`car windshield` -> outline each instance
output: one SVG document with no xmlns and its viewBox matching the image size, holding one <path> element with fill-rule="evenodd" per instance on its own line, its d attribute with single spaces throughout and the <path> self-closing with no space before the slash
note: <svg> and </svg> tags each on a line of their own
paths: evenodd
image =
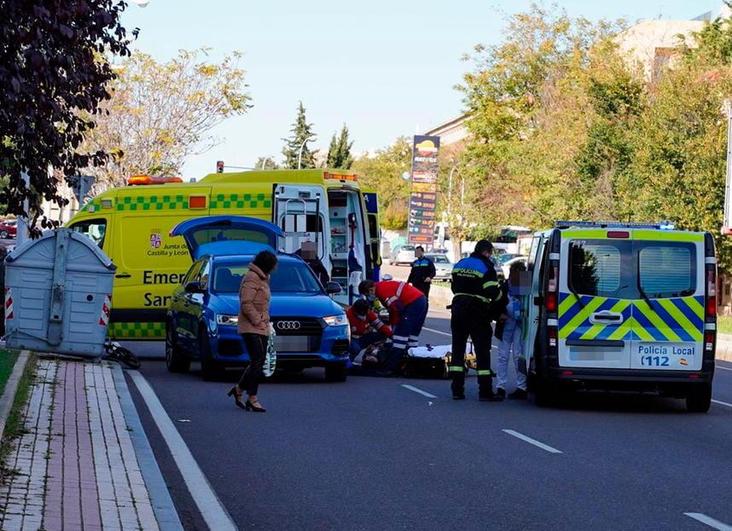
<svg viewBox="0 0 732 531">
<path fill-rule="evenodd" d="M 412 252 L 415 250 L 415 247 L 413 246 L 406 245 L 401 247 L 397 250 L 401 251 L 405 251 Z"/>
<path fill-rule="evenodd" d="M 272 293 L 298 293 L 315 294 L 322 293 L 321 287 L 308 265 L 303 262 L 284 262 L 280 261 L 271 277 L 270 286 Z M 215 265 L 212 287 L 212 291 L 216 293 L 238 293 L 242 279 L 248 270 L 250 260 L 243 260 L 239 262 L 230 262 Z"/>
<path fill-rule="evenodd" d="M 446 256 L 439 254 L 441 255 L 428 255 L 427 257 L 437 264 L 446 264 L 450 263 Z"/>
<path fill-rule="evenodd" d="M 510 260 L 514 258 L 519 255 L 508 253 L 504 253 L 502 254 L 494 255 L 494 258 L 495 256 L 497 262 L 502 265 L 507 263 Z"/>
</svg>

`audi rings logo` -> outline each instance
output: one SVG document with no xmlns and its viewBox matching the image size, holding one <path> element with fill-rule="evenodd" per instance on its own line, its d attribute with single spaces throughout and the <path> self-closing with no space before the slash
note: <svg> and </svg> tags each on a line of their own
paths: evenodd
<svg viewBox="0 0 732 531">
<path fill-rule="evenodd" d="M 301 327 L 301 323 L 298 321 L 278 321 L 275 327 L 279 330 L 299 330 Z"/>
</svg>

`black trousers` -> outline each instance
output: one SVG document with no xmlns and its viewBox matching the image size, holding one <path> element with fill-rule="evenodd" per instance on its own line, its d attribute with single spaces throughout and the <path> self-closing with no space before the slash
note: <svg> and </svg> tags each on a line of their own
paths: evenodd
<svg viewBox="0 0 732 531">
<path fill-rule="evenodd" d="M 259 383 L 263 375 L 263 367 L 266 356 L 268 336 L 250 333 L 244 333 L 242 336 L 250 358 L 250 362 L 240 379 L 238 387 L 243 390 L 249 395 L 256 395 L 258 390 Z"/>
<path fill-rule="evenodd" d="M 491 346 L 492 338 L 491 317 L 488 305 L 484 302 L 476 298 L 468 296 L 456 296 L 453 300 L 451 308 L 452 355 L 449 369 L 451 374 L 453 391 L 460 392 L 464 389 L 465 371 L 465 354 L 468 337 L 472 338 L 478 369 L 478 380 L 481 394 L 488 394 L 492 393 Z"/>
</svg>

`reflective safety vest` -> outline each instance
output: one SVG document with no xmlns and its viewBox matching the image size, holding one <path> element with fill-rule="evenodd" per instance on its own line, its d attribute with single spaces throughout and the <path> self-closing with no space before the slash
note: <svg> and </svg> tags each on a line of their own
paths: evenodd
<svg viewBox="0 0 732 531">
<path fill-rule="evenodd" d="M 349 307 L 346 312 L 352 334 L 352 339 L 357 339 L 372 330 L 380 333 L 387 337 L 391 337 L 393 333 L 390 326 L 381 321 L 378 316 L 374 311 L 369 310 L 365 316 L 360 316 L 356 314 L 352 307 Z"/>
</svg>

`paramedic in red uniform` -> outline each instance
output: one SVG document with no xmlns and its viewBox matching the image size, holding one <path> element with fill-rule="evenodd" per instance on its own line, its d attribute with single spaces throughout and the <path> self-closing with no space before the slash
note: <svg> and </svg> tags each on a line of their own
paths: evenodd
<svg viewBox="0 0 732 531">
<path fill-rule="evenodd" d="M 393 333 L 390 326 L 381 321 L 378 316 L 371 308 L 367 300 L 363 299 L 355 300 L 353 305 L 347 309 L 346 313 L 351 329 L 351 341 L 350 350 L 352 358 L 356 356 L 360 351 L 377 342 L 392 337 Z"/>
<path fill-rule="evenodd" d="M 390 312 L 390 322 L 394 328 L 392 348 L 384 367 L 386 376 L 392 375 L 398 370 L 400 362 L 408 347 L 417 347 L 419 337 L 427 315 L 427 299 L 421 291 L 408 283 L 391 280 L 375 282 L 368 280 L 359 283 L 359 293 L 367 297 L 375 296 Z"/>
</svg>

